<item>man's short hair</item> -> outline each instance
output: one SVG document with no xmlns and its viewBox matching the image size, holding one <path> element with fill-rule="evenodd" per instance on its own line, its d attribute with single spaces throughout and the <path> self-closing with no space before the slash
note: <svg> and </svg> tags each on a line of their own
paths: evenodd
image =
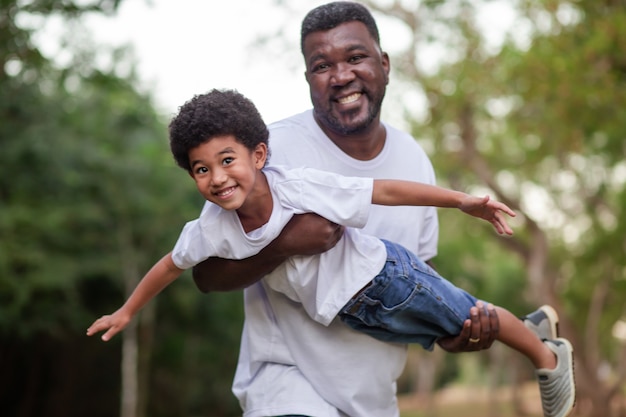
<svg viewBox="0 0 626 417">
<path fill-rule="evenodd" d="M 334 28 L 344 23 L 355 21 L 362 22 L 367 28 L 370 34 L 380 47 L 380 38 L 378 29 L 375 21 L 369 10 L 364 6 L 358 3 L 345 1 L 339 1 L 326 4 L 313 9 L 307 14 L 303 20 L 301 27 L 301 50 L 304 55 L 304 40 L 310 33 L 320 31 L 326 31 Z"/>
</svg>

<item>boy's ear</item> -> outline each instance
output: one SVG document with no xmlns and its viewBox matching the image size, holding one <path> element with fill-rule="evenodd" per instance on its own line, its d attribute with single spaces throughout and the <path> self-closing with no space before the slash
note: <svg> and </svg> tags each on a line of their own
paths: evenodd
<svg viewBox="0 0 626 417">
<path fill-rule="evenodd" d="M 259 143 L 256 147 L 254 151 L 255 164 L 258 169 L 263 168 L 267 159 L 268 153 L 268 149 L 267 144 L 263 143 Z"/>
</svg>

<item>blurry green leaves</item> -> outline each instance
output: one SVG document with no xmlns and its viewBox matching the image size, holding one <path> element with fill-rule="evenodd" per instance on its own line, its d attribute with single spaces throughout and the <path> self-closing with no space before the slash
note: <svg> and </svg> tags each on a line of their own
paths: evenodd
<svg viewBox="0 0 626 417">
<path fill-rule="evenodd" d="M 50 363 L 58 363 L 62 352 L 76 351 L 81 362 L 68 355 L 66 372 L 88 384 L 65 387 L 50 386 L 40 368 L 29 369 L 28 377 L 41 382 L 39 396 L 86 398 L 65 407 L 65 415 L 83 415 L 73 411 L 92 407 L 93 396 L 114 405 L 119 394 L 119 381 L 111 377 L 119 362 L 120 336 L 105 346 L 97 339 L 84 336 L 85 329 L 96 317 L 114 311 L 124 300 L 126 288 L 172 247 L 185 222 L 198 216 L 203 202 L 188 174 L 176 166 L 168 148 L 166 120 L 156 110 L 150 94 L 140 91 L 131 50 L 109 48 L 92 44 L 79 18 L 67 23 L 68 36 L 60 41 L 54 63 L 41 54 L 33 41 L 38 22 L 54 15 L 77 17 L 87 11 L 111 12 L 120 1 L 0 0 L 0 339 L 3 353 L 17 357 L 4 372 L 7 380 L 24 371 L 19 365 L 31 363 L 27 347 L 43 350 Z M 187 273 L 158 298 L 157 323 L 141 320 L 140 332 L 146 345 L 139 360 L 149 360 L 150 336 L 153 331 L 160 340 L 154 344 L 154 360 L 147 365 L 145 377 L 151 392 L 149 415 L 208 415 L 223 409 L 233 413 L 239 408 L 230 390 L 243 314 L 241 293 L 201 295 Z M 21 392 L 11 403 L 16 407 L 32 403 L 30 396 Z M 51 339 L 58 350 L 49 353 L 38 341 Z M 110 415 L 111 405 L 100 410 L 101 415 Z"/>
<path fill-rule="evenodd" d="M 197 200 L 190 198 L 193 187 L 180 187 L 168 149 L 165 123 L 155 111 L 150 96 L 138 93 L 132 71 L 127 77 L 120 77 L 116 65 L 127 66 L 130 58 L 121 51 L 113 52 L 112 67 L 105 70 L 95 67 L 87 46 L 75 51 L 74 58 L 66 68 L 58 68 L 45 61 L 30 42 L 30 32 L 17 26 L 12 18 L 21 13 L 76 13 L 81 11 L 113 7 L 118 1 L 84 2 L 77 6 L 69 2 L 36 1 L 28 3 L 7 2 L 0 10 L 0 38 L 7 46 L 0 55 L 0 68 L 13 68 L 0 74 L 0 120 L 0 286 L 0 332 L 11 331 L 26 335 L 43 330 L 54 333 L 66 327 L 83 328 L 92 314 L 81 295 L 90 279 L 117 281 L 122 294 L 117 229 L 121 223 L 129 225 L 133 242 L 144 249 L 137 251 L 139 265 L 146 266 L 172 245 L 183 220 L 194 214 L 189 214 Z M 29 71 L 38 74 L 35 78 L 28 75 Z M 110 303 L 120 302 L 119 295 Z"/>
<path fill-rule="evenodd" d="M 516 237 L 502 240 L 473 220 L 442 211 L 439 255 L 435 261 L 453 279 L 460 276 L 461 282 L 509 307 L 512 293 L 499 285 L 509 282 L 535 304 L 553 299 L 574 315 L 574 322 L 585 332 L 598 323 L 608 329 L 623 312 L 623 303 L 615 300 L 624 297 L 625 264 L 626 168 L 626 57 L 622 50 L 626 42 L 626 12 L 621 1 L 515 0 L 508 3 L 515 16 L 512 26 L 505 31 L 501 48 L 490 48 L 476 23 L 480 7 L 494 2 L 473 2 L 474 8 L 445 9 L 427 1 L 415 6 L 397 1 L 375 9 L 402 21 L 413 35 L 409 48 L 391 59 L 402 80 L 410 80 L 406 89 L 423 90 L 427 103 L 427 117 L 414 117 L 407 112 L 408 122 L 431 156 L 441 184 L 466 191 L 488 193 L 512 206 L 519 214 L 513 222 Z M 419 56 L 427 56 L 433 46 L 439 47 L 438 55 L 448 57 L 440 60 L 436 71 L 425 71 Z M 434 32 L 435 36 L 427 37 L 438 24 L 449 28 Z M 490 21 L 494 24 L 501 17 L 493 14 Z M 608 336 L 601 343 L 606 346 L 612 341 Z M 465 39 L 450 43 L 449 37 Z M 589 344 L 599 343 L 581 336 Z M 387 110 L 395 106 L 386 101 Z"/>
</svg>

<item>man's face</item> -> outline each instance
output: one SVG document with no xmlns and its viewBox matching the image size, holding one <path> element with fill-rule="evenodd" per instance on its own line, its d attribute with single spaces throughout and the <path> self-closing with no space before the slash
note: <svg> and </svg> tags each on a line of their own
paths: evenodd
<svg viewBox="0 0 626 417">
<path fill-rule="evenodd" d="M 348 135 L 360 133 L 370 127 L 373 122 L 378 119 L 387 84 L 390 66 L 387 54 L 382 52 L 364 24 L 357 21 L 342 24 L 330 30 L 310 33 L 305 39 L 303 48 L 306 68 L 305 76 L 310 87 L 310 94 L 316 119 L 324 128 L 340 135 Z"/>
</svg>

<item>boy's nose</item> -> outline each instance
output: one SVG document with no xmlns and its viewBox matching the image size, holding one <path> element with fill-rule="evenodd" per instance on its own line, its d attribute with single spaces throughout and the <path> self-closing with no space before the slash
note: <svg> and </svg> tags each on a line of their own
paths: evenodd
<svg viewBox="0 0 626 417">
<path fill-rule="evenodd" d="M 212 175 L 211 178 L 211 183 L 214 185 L 220 185 L 224 183 L 227 179 L 227 176 L 223 170 L 217 169 L 219 170 L 214 170 Z"/>
</svg>

